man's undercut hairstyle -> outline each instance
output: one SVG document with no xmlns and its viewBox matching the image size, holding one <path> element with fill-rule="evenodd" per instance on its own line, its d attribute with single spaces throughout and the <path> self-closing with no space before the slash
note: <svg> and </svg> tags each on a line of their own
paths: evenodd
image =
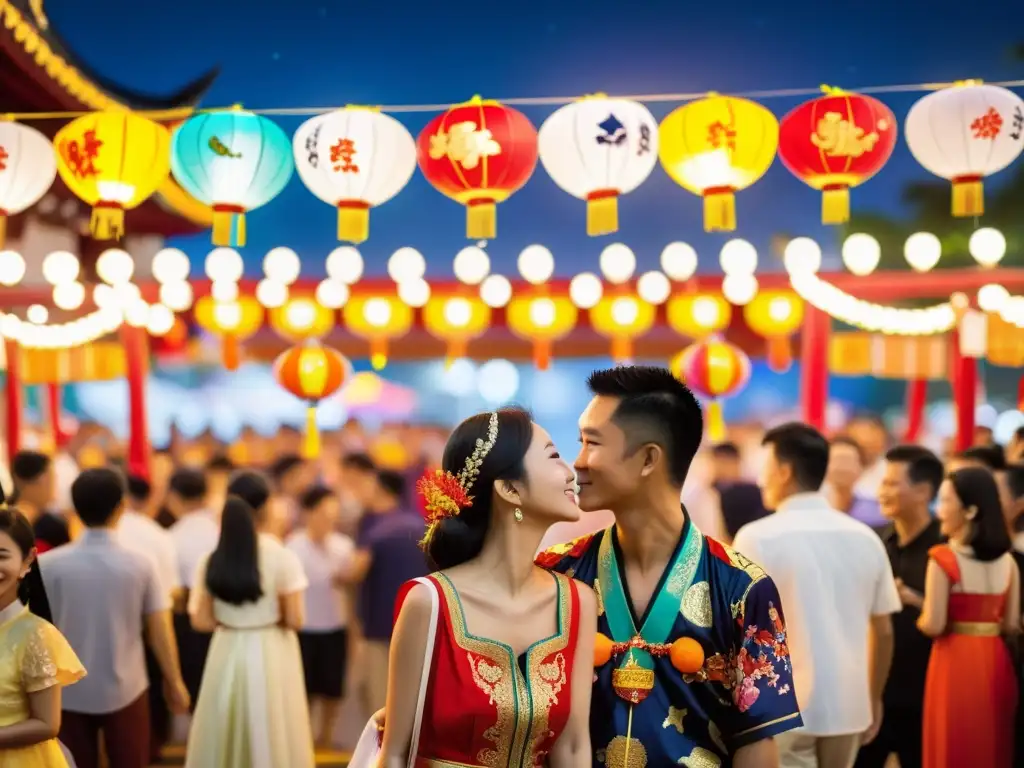
<svg viewBox="0 0 1024 768">
<path fill-rule="evenodd" d="M 786 464 L 791 467 L 794 481 L 803 492 L 818 492 L 825 478 L 829 461 L 829 442 L 820 432 L 807 424 L 793 422 L 774 427 L 763 436 L 762 445 L 773 447 L 776 460 L 779 464 Z"/>
<path fill-rule="evenodd" d="M 700 445 L 703 433 L 703 418 L 700 405 L 693 393 L 667 369 L 653 366 L 620 366 L 593 372 L 588 379 L 588 387 L 594 395 L 617 398 L 619 402 L 611 420 L 626 434 L 626 454 L 630 456 L 646 444 L 656 444 L 664 451 L 670 481 L 681 488 Z"/>
</svg>

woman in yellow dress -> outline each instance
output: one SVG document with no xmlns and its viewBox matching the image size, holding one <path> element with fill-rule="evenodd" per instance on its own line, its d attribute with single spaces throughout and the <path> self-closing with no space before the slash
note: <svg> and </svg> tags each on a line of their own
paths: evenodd
<svg viewBox="0 0 1024 768">
<path fill-rule="evenodd" d="M 20 512 L 3 504 L 3 494 L 0 488 L 0 768 L 67 768 L 69 764 L 57 739 L 61 721 L 61 688 L 84 678 L 85 670 L 67 641 L 52 624 L 32 614 L 24 605 L 30 582 L 40 583 L 32 526 Z"/>
</svg>

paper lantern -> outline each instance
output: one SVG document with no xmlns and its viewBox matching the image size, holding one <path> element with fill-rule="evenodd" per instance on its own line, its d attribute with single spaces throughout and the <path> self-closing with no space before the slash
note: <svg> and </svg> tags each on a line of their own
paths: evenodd
<svg viewBox="0 0 1024 768">
<path fill-rule="evenodd" d="M 288 183 L 294 167 L 290 139 L 274 121 L 249 112 L 237 110 L 199 114 L 186 121 L 174 132 L 171 149 L 171 169 L 176 180 L 190 195 L 213 208 L 212 242 L 219 246 L 244 246 L 246 239 L 245 214 L 268 203 L 280 193 Z"/>
<path fill-rule="evenodd" d="M 477 297 L 455 296 L 432 296 L 423 307 L 422 314 L 424 327 L 434 336 L 446 342 L 447 346 L 446 360 L 449 364 L 456 359 L 466 356 L 469 341 L 485 333 L 490 325 L 491 317 L 491 308 Z"/>
<path fill-rule="evenodd" d="M 789 291 L 760 291 L 743 309 L 744 318 L 751 329 L 767 340 L 768 344 L 767 358 L 770 369 L 776 372 L 785 372 L 791 366 L 791 336 L 802 326 L 804 318 L 804 304 L 801 298 Z"/>
<path fill-rule="evenodd" d="M 281 354 L 275 361 L 273 369 L 275 378 L 281 387 L 295 396 L 308 402 L 306 431 L 302 454 L 308 458 L 315 458 L 319 453 L 320 447 L 319 434 L 316 421 L 316 407 L 321 400 L 336 393 L 350 376 L 351 366 L 345 357 L 335 350 L 314 341 L 292 347 Z"/>
<path fill-rule="evenodd" d="M 319 303 L 312 295 L 290 297 L 283 305 L 268 310 L 268 323 L 281 337 L 295 343 L 322 338 L 335 328 L 335 312 Z"/>
<path fill-rule="evenodd" d="M 152 195 L 168 177 L 170 167 L 168 155 L 170 135 L 164 126 L 131 112 L 102 112 L 82 116 L 65 125 L 54 137 L 58 174 L 74 194 L 92 207 L 90 233 L 97 240 L 119 239 L 124 233 L 124 211 L 138 206 Z"/>
<path fill-rule="evenodd" d="M 412 326 L 414 317 L 412 308 L 395 296 L 385 295 L 368 295 L 366 296 L 352 296 L 342 308 L 342 317 L 347 330 L 356 335 L 369 341 L 371 365 L 377 370 L 383 369 L 387 363 L 389 340 L 404 336 Z"/>
<path fill-rule="evenodd" d="M 467 238 L 476 240 L 496 238 L 496 204 L 504 201 L 525 184 L 532 174 L 537 163 L 537 132 L 526 116 L 495 101 L 485 101 L 475 96 L 471 101 L 452 107 L 429 122 L 417 139 L 419 165 L 425 177 L 440 192 L 467 207 Z"/>
<path fill-rule="evenodd" d="M 822 224 L 846 223 L 849 219 L 849 189 L 865 182 L 877 173 L 887 162 L 895 146 L 897 137 L 897 122 L 891 110 L 880 101 L 868 96 L 830 89 L 825 96 L 803 103 L 787 114 L 780 123 L 779 156 L 788 170 L 807 185 L 822 192 Z"/>
<path fill-rule="evenodd" d="M 713 441 L 721 441 L 726 434 L 720 399 L 738 393 L 746 384 L 750 377 L 751 369 L 749 358 L 741 349 L 716 337 L 689 345 L 670 362 L 670 370 L 694 392 L 708 400 L 706 412 L 708 435 Z"/>
<path fill-rule="evenodd" d="M 680 335 L 693 339 L 699 339 L 727 328 L 731 322 L 732 312 L 732 305 L 718 294 L 678 294 L 666 303 L 666 320 L 668 325 Z"/>
<path fill-rule="evenodd" d="M 506 307 L 506 322 L 510 330 L 518 337 L 530 342 L 533 347 L 533 356 L 535 367 L 540 370 L 546 370 L 550 365 L 553 342 L 563 338 L 571 333 L 577 325 L 578 309 L 568 297 L 538 295 L 531 297 L 513 297 Z"/>
<path fill-rule="evenodd" d="M 678 107 L 662 121 L 659 130 L 659 158 L 668 175 L 679 185 L 704 198 L 704 227 L 706 231 L 732 231 L 736 228 L 735 193 L 755 183 L 771 166 L 778 145 L 779 129 L 777 120 L 769 110 L 754 102 L 739 98 L 713 95 Z"/>
<path fill-rule="evenodd" d="M 293 137 L 293 153 L 298 174 L 308 189 L 321 200 L 338 208 L 338 240 L 361 243 L 369 236 L 369 209 L 388 201 L 402 190 L 410 180 L 416 168 L 416 145 L 412 136 L 400 122 L 376 110 L 358 107 L 348 107 L 322 115 L 315 116 L 301 125 Z"/>
<path fill-rule="evenodd" d="M 264 309 L 257 300 L 249 296 L 239 296 L 236 300 L 228 302 L 219 302 L 208 296 L 200 299 L 196 304 L 194 313 L 196 321 L 202 328 L 221 337 L 222 363 L 227 370 L 236 370 L 240 362 L 240 343 L 260 330 L 264 319 Z"/>
<path fill-rule="evenodd" d="M 634 190 L 648 178 L 657 161 L 657 122 L 647 108 L 638 102 L 621 99 L 610 99 L 600 94 L 563 106 L 548 117 L 539 130 L 538 143 L 540 159 L 545 169 L 558 186 L 570 194 L 587 202 L 587 233 L 592 236 L 612 233 L 618 230 L 618 197 Z"/>
<path fill-rule="evenodd" d="M 597 332 L 611 340 L 611 357 L 616 365 L 632 361 L 634 340 L 646 334 L 652 327 L 656 318 L 656 307 L 633 296 L 627 294 L 602 298 L 589 311 L 590 324 Z"/>
<path fill-rule="evenodd" d="M 1024 145 L 1024 99 L 1004 88 L 969 81 L 925 95 L 910 108 L 904 128 L 907 143 L 916 160 L 928 171 L 952 182 L 952 213 L 959 218 L 983 215 L 983 179 L 1010 165 L 1020 154 Z"/>
<path fill-rule="evenodd" d="M 0 121 L 0 250 L 5 242 L 6 219 L 27 209 L 39 201 L 52 185 L 57 173 L 57 164 L 53 146 L 45 135 L 31 127 L 8 121 Z"/>
</svg>

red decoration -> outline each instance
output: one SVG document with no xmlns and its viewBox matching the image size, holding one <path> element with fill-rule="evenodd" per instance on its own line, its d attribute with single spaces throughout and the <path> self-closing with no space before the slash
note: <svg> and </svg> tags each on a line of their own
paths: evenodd
<svg viewBox="0 0 1024 768">
<path fill-rule="evenodd" d="M 741 390 L 749 379 L 751 371 L 750 360 L 741 349 L 730 343 L 713 336 L 690 345 L 671 361 L 669 370 L 697 394 L 708 400 L 705 415 L 709 437 L 716 442 L 724 439 L 724 423 L 719 398 L 731 396 Z"/>
<path fill-rule="evenodd" d="M 538 158 L 537 131 L 524 114 L 498 103 L 474 97 L 470 102 L 452 107 L 429 122 L 417 139 L 418 163 L 425 177 L 438 191 L 467 207 L 467 237 L 471 239 L 494 239 L 496 235 L 496 204 L 504 201 L 525 184 L 534 172 Z"/>
<path fill-rule="evenodd" d="M 320 444 L 316 418 L 316 406 L 319 401 L 336 393 L 350 377 L 350 365 L 345 357 L 335 350 L 312 340 L 304 344 L 292 347 L 279 355 L 274 364 L 274 374 L 280 386 L 295 396 L 308 402 L 306 435 L 303 446 L 303 455 L 308 458 L 319 456 Z"/>
<path fill-rule="evenodd" d="M 862 184 L 878 172 L 888 160 L 895 146 L 897 137 L 897 123 L 894 115 L 881 101 L 865 95 L 832 91 L 828 95 L 803 103 L 783 118 L 780 125 L 779 155 L 786 168 L 807 185 L 822 192 L 822 223 L 839 224 L 849 220 L 849 188 Z"/>
<path fill-rule="evenodd" d="M 441 519 L 457 515 L 461 510 L 472 506 L 472 498 L 466 492 L 464 487 L 455 475 L 441 470 L 436 470 L 433 474 L 422 477 L 417 484 L 417 491 L 424 500 L 427 513 L 427 519 L 429 523 L 434 523 Z"/>
</svg>

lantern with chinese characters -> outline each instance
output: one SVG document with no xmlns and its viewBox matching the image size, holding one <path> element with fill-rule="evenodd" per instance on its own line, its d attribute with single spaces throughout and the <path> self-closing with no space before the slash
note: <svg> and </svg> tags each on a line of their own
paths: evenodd
<svg viewBox="0 0 1024 768">
<path fill-rule="evenodd" d="M 611 339 L 611 357 L 616 364 L 627 363 L 633 358 L 633 340 L 642 336 L 650 330 L 656 317 L 656 310 L 654 306 L 630 295 L 604 297 L 588 311 L 592 327 L 600 334 Z"/>
<path fill-rule="evenodd" d="M 510 330 L 517 336 L 532 343 L 534 363 L 537 369 L 546 370 L 550 364 L 553 342 L 563 338 L 571 333 L 575 328 L 578 316 L 578 309 L 568 297 L 539 295 L 534 297 L 514 297 L 506 307 L 506 322 Z"/>
<path fill-rule="evenodd" d="M 780 125 L 779 156 L 788 170 L 807 185 L 822 192 L 822 223 L 839 224 L 849 220 L 849 189 L 865 182 L 877 173 L 888 160 L 896 144 L 897 124 L 893 113 L 880 101 L 868 96 L 828 89 L 825 96 L 801 104 L 783 118 Z"/>
<path fill-rule="evenodd" d="M 343 109 L 316 116 L 301 125 L 293 137 L 293 153 L 298 174 L 308 189 L 321 200 L 338 208 L 338 239 L 358 244 L 366 240 L 369 234 L 369 209 L 388 201 L 405 187 L 416 169 L 416 145 L 412 136 L 400 122 L 378 110 L 350 106 Z"/>
<path fill-rule="evenodd" d="M 335 350 L 324 346 L 316 341 L 309 341 L 304 344 L 292 347 L 279 355 L 274 364 L 274 375 L 280 386 L 295 396 L 308 402 L 306 431 L 302 454 L 309 459 L 319 455 L 320 445 L 316 416 L 317 404 L 323 399 L 336 393 L 351 375 L 351 367 L 347 359 Z"/>
<path fill-rule="evenodd" d="M 52 185 L 58 172 L 54 150 L 48 138 L 36 129 L 12 121 L 0 121 L 0 250 L 4 244 L 7 217 L 20 213 L 38 202 Z"/>
<path fill-rule="evenodd" d="M 706 421 L 709 438 L 717 442 L 725 438 L 725 427 L 720 399 L 738 393 L 745 385 L 749 379 L 751 368 L 749 359 L 743 351 L 731 344 L 715 337 L 689 345 L 670 362 L 670 370 L 693 391 L 707 400 Z"/>
<path fill-rule="evenodd" d="M 657 161 L 657 122 L 646 107 L 635 101 L 607 98 L 603 93 L 560 107 L 542 124 L 538 138 L 540 160 L 548 174 L 564 191 L 587 202 L 587 234 L 593 236 L 612 233 L 618 230 L 618 197 L 634 190 L 648 178 Z"/>
<path fill-rule="evenodd" d="M 55 136 L 54 145 L 57 155 L 57 169 L 62 180 L 75 195 L 92 206 L 90 232 L 95 239 L 103 240 L 118 239 L 124 234 L 124 212 L 139 205 L 151 196 L 168 177 L 170 168 L 168 154 L 170 135 L 164 126 L 131 112 L 102 112 L 82 116 L 64 126 Z"/>
<path fill-rule="evenodd" d="M 345 325 L 350 332 L 369 341 L 371 365 L 378 370 L 384 368 L 387 362 L 389 340 L 404 336 L 412 326 L 414 310 L 394 296 L 376 295 L 369 296 L 352 296 L 342 309 L 342 315 Z"/>
<path fill-rule="evenodd" d="M 200 114 L 188 119 L 174 131 L 171 150 L 171 166 L 174 177 L 187 192 L 213 209 L 212 243 L 219 246 L 244 246 L 246 240 L 245 213 L 260 207 L 274 199 L 287 185 L 294 169 L 291 142 L 283 130 L 273 121 L 253 113 L 237 109 L 226 111 Z"/>
<path fill-rule="evenodd" d="M 537 131 L 524 114 L 494 101 L 485 101 L 475 96 L 471 101 L 452 107 L 429 122 L 417 139 L 419 165 L 425 177 L 441 193 L 467 207 L 467 237 L 474 240 L 493 239 L 496 235 L 496 204 L 504 201 L 525 184 L 534 171 L 537 160 Z"/>
<path fill-rule="evenodd" d="M 472 297 L 453 296 L 445 297 L 438 296 L 429 298 L 422 311 L 423 324 L 431 334 L 447 343 L 447 363 L 466 356 L 469 341 L 482 335 L 490 326 L 491 308 L 478 298 Z"/>
<path fill-rule="evenodd" d="M 228 302 L 219 302 L 209 296 L 201 298 L 195 305 L 195 321 L 203 328 L 221 338 L 222 363 L 227 370 L 236 370 L 240 362 L 240 344 L 259 330 L 263 323 L 264 309 L 257 300 L 248 296 L 239 296 L 236 300 Z"/>
<path fill-rule="evenodd" d="M 734 231 L 736 226 L 735 193 L 755 183 L 771 166 L 778 145 L 779 127 L 776 118 L 768 109 L 754 102 L 739 98 L 712 95 L 684 105 L 673 111 L 661 122 L 659 130 L 659 158 L 666 172 L 678 185 L 704 198 L 704 227 L 706 231 Z"/>
<path fill-rule="evenodd" d="M 802 299 L 789 291 L 760 291 L 743 309 L 744 318 L 751 329 L 767 340 L 768 344 L 767 358 L 770 369 L 780 373 L 788 370 L 792 361 L 791 354 L 791 336 L 802 326 L 804 317 L 804 305 Z"/>
<path fill-rule="evenodd" d="M 1024 143 L 1024 100 L 1005 88 L 969 81 L 925 95 L 910 108 L 904 127 L 907 143 L 916 160 L 928 171 L 952 182 L 952 213 L 959 218 L 983 215 L 983 179 L 1011 164 L 1021 153 Z"/>
</svg>

